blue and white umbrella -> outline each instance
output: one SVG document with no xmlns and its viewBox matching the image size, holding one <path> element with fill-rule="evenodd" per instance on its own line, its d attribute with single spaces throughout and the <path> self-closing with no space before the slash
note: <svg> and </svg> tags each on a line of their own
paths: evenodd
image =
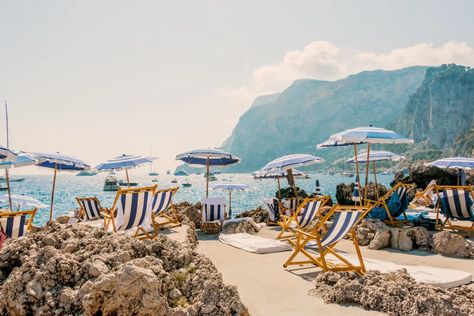
<svg viewBox="0 0 474 316">
<path fill-rule="evenodd" d="M 23 195 L 13 194 L 10 196 L 7 194 L 4 194 L 0 195 L 0 202 L 2 203 L 6 203 L 11 198 L 12 203 L 18 207 L 18 209 L 22 208 L 23 207 L 32 207 L 41 209 L 42 208 L 47 208 L 47 205 L 46 205 L 42 203 L 38 200 L 32 197 Z"/>
<path fill-rule="evenodd" d="M 231 217 L 232 213 L 231 202 L 232 196 L 232 192 L 235 191 L 241 191 L 249 189 L 249 186 L 245 184 L 239 183 L 219 183 L 212 186 L 213 191 L 214 190 L 219 190 L 229 192 L 229 217 Z"/>
<path fill-rule="evenodd" d="M 30 153 L 37 161 L 36 165 L 45 168 L 54 169 L 53 183 L 52 185 L 51 204 L 49 218 L 50 223 L 52 220 L 55 188 L 56 182 L 57 171 L 77 171 L 90 170 L 91 166 L 83 161 L 74 157 L 58 153 Z"/>
<path fill-rule="evenodd" d="M 405 157 L 394 153 L 389 151 L 371 151 L 369 155 L 369 162 L 380 161 L 398 161 L 404 159 L 405 159 Z M 364 152 L 358 155 L 357 158 L 355 157 L 350 158 L 345 161 L 347 163 L 354 163 L 357 161 L 360 163 L 366 163 L 367 161 L 367 154 L 368 153 Z"/>
<path fill-rule="evenodd" d="M 458 157 L 453 157 L 449 158 L 445 158 L 439 159 L 430 163 L 433 167 L 434 166 L 441 168 L 455 168 L 467 170 L 474 169 L 474 158 Z"/>
<path fill-rule="evenodd" d="M 288 173 L 286 170 L 270 171 L 265 171 L 257 170 L 253 175 L 254 178 L 257 179 L 283 178 L 287 177 Z M 291 170 L 293 171 L 293 176 L 297 177 L 306 175 L 304 173 L 296 169 Z"/>
<path fill-rule="evenodd" d="M 199 149 L 180 154 L 176 156 L 176 160 L 180 160 L 183 161 L 191 166 L 206 166 L 206 197 L 208 196 L 209 186 L 209 170 L 210 166 L 225 166 L 237 163 L 241 160 L 232 154 L 219 149 Z"/>
<path fill-rule="evenodd" d="M 37 161 L 34 157 L 28 154 L 24 153 L 19 153 L 16 157 L 16 158 L 10 161 L 5 161 L 0 163 L 0 169 L 16 168 L 21 167 L 34 165 L 38 162 Z"/>
<path fill-rule="evenodd" d="M 127 182 L 130 185 L 128 170 L 134 168 L 138 167 L 144 164 L 151 163 L 157 158 L 153 157 L 148 157 L 144 156 L 132 155 L 123 154 L 123 155 L 116 157 L 99 164 L 95 168 L 98 172 L 108 171 L 125 170 L 126 174 Z"/>
<path fill-rule="evenodd" d="M 12 151 L 9 149 L 5 147 L 0 145 L 0 160 L 2 160 L 2 162 L 6 162 L 14 160 L 16 158 L 17 154 L 16 154 Z"/>
</svg>

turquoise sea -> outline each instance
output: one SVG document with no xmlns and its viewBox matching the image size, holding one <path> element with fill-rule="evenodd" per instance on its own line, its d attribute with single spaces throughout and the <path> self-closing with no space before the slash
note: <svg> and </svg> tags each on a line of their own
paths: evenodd
<svg viewBox="0 0 474 316">
<path fill-rule="evenodd" d="M 102 188 L 106 174 L 101 174 L 94 176 L 77 176 L 67 173 L 60 173 L 57 178 L 53 217 L 69 214 L 71 210 L 78 207 L 74 197 L 80 196 L 97 196 L 104 207 L 111 207 L 115 196 L 115 192 L 104 192 Z M 251 209 L 263 204 L 263 198 L 272 197 L 277 189 L 277 179 L 254 180 L 250 174 L 217 174 L 217 182 L 211 182 L 210 186 L 216 183 L 229 181 L 247 184 L 251 189 L 239 192 L 232 192 L 232 212 L 234 216 L 243 211 Z M 138 176 L 131 175 L 131 180 L 137 182 L 142 186 L 157 184 L 160 189 L 173 186 L 179 186 L 180 188 L 174 198 L 174 202 L 188 201 L 193 203 L 199 201 L 205 194 L 205 179 L 202 175 L 178 176 L 166 175 L 155 177 L 144 175 Z M 11 182 L 11 188 L 12 194 L 22 194 L 34 197 L 46 205 L 50 205 L 52 179 L 52 175 L 19 175 L 13 177 L 22 177 L 27 178 L 22 182 Z M 340 175 L 318 174 L 310 174 L 311 179 L 296 179 L 297 185 L 308 192 L 313 192 L 315 188 L 315 179 L 319 180 L 322 194 L 331 194 L 334 199 L 336 185 L 343 182 L 350 183 L 354 181 L 354 177 L 349 177 Z M 35 224 L 42 225 L 48 220 L 49 208 L 39 210 L 34 220 Z M 376 176 L 380 184 L 388 185 L 394 175 L 380 175 Z M 222 196 L 228 198 L 228 193 L 210 190 L 210 196 Z M 192 183 L 191 187 L 185 188 L 180 185 L 184 180 Z M 281 179 L 282 187 L 287 187 L 286 179 Z M 158 184 L 151 181 L 155 178 L 159 179 Z M 179 183 L 170 183 L 175 178 Z M 119 180 L 122 173 L 117 173 Z"/>
</svg>

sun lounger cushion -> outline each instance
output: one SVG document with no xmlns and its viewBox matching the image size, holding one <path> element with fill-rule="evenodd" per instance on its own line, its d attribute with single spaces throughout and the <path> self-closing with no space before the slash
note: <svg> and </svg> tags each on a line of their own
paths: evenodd
<svg viewBox="0 0 474 316">
<path fill-rule="evenodd" d="M 399 216 L 403 211 L 402 206 L 399 196 L 396 192 L 394 192 L 391 197 L 387 204 L 387 206 L 393 218 L 395 218 Z M 377 207 L 373 209 L 372 209 L 370 213 L 369 212 L 369 217 L 384 220 L 388 219 L 388 216 L 384 207 Z"/>
</svg>

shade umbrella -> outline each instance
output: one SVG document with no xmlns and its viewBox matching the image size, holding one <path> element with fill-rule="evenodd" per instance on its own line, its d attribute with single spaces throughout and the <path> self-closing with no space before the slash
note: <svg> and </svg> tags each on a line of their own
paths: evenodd
<svg viewBox="0 0 474 316">
<path fill-rule="evenodd" d="M 52 222 L 53 207 L 55 190 L 57 171 L 79 171 L 88 170 L 92 167 L 86 163 L 76 158 L 66 155 L 58 153 L 53 154 L 49 153 L 31 153 L 35 158 L 38 162 L 36 164 L 37 166 L 45 168 L 54 169 L 53 183 L 52 185 L 51 202 L 49 218 L 49 222 Z"/>
<path fill-rule="evenodd" d="M 372 162 L 373 167 L 374 179 L 375 182 L 377 199 L 378 199 L 377 181 L 376 168 L 376 161 L 398 161 L 405 158 L 405 157 L 389 151 L 371 151 L 367 160 L 367 153 L 362 153 L 355 157 L 350 158 L 345 161 L 347 163 L 363 163 Z"/>
<path fill-rule="evenodd" d="M 298 196 L 294 180 L 293 169 L 299 167 L 312 165 L 318 163 L 325 162 L 322 158 L 308 154 L 290 154 L 278 158 L 271 161 L 259 170 L 262 172 L 276 172 L 287 171 L 287 178 L 290 185 L 293 188 L 297 202 L 298 204 Z"/>
<path fill-rule="evenodd" d="M 231 203 L 232 197 L 232 192 L 235 191 L 241 191 L 249 189 L 249 186 L 245 184 L 239 183 L 219 183 L 214 185 L 213 185 L 212 189 L 214 190 L 218 190 L 225 191 L 229 193 L 229 217 L 231 217 L 232 213 Z"/>
<path fill-rule="evenodd" d="M 469 170 L 474 169 L 474 158 L 460 157 L 451 157 L 449 158 L 445 158 L 439 159 L 430 163 L 433 167 L 434 166 L 441 168 L 454 168 L 459 169 L 458 176 L 458 184 L 464 185 L 466 181 L 466 175 L 464 170 Z"/>
<path fill-rule="evenodd" d="M 278 189 L 278 198 L 280 202 L 281 200 L 281 191 L 280 178 L 285 178 L 288 176 L 288 172 L 286 170 L 272 171 L 260 171 L 260 170 L 255 172 L 253 177 L 256 179 L 268 179 L 270 178 L 277 179 Z M 296 177 L 305 175 L 304 174 L 304 173 L 296 169 L 292 169 L 293 175 L 294 176 Z"/>
<path fill-rule="evenodd" d="M 191 166 L 206 166 L 206 197 L 208 197 L 209 187 L 209 172 L 210 166 L 225 166 L 237 163 L 241 160 L 232 154 L 219 149 L 199 149 L 180 154 L 176 156 L 176 160 L 180 160 L 183 161 Z"/>
<path fill-rule="evenodd" d="M 99 164 L 95 168 L 98 172 L 108 171 L 125 170 L 128 186 L 130 186 L 130 182 L 129 178 L 128 169 L 138 167 L 144 164 L 153 162 L 157 158 L 151 157 L 133 155 L 123 154 L 122 155 L 111 159 Z"/>
<path fill-rule="evenodd" d="M 4 203 L 11 200 L 13 204 L 17 206 L 19 210 L 22 207 L 33 207 L 41 209 L 42 208 L 46 208 L 47 206 L 36 199 L 32 197 L 23 195 L 14 194 L 10 195 L 6 194 L 2 194 L 1 196 L 0 194 L 0 203 Z"/>
<path fill-rule="evenodd" d="M 16 159 L 17 156 L 18 155 L 6 147 L 0 146 L 0 160 L 4 163 L 8 163 Z M 8 193 L 9 197 L 11 195 L 9 177 L 9 173 L 8 168 L 5 168 L 5 177 Z M 9 204 L 11 210 L 12 208 L 12 203 L 11 199 L 9 199 Z"/>
<path fill-rule="evenodd" d="M 393 131 L 382 128 L 379 128 L 370 126 L 368 127 L 359 127 L 343 131 L 330 136 L 330 138 L 317 146 L 319 148 L 341 146 L 353 145 L 355 153 L 354 154 L 357 158 L 357 145 L 362 144 L 367 144 L 366 160 L 370 162 L 370 148 L 371 144 L 404 144 L 413 143 L 413 140 L 407 138 Z M 367 186 L 369 169 L 369 162 L 366 165 L 366 177 L 365 186 Z M 356 158 L 356 166 L 357 176 L 359 174 L 358 162 Z M 367 192 L 367 188 L 364 193 L 364 197 L 366 200 Z"/>
</svg>

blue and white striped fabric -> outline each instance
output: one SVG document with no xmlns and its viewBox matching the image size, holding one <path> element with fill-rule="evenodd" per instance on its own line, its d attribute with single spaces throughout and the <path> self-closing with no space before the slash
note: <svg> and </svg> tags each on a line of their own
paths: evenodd
<svg viewBox="0 0 474 316">
<path fill-rule="evenodd" d="M 298 207 L 297 200 L 296 198 L 289 198 L 287 199 L 283 199 L 283 205 L 288 209 L 290 210 L 284 215 L 290 216 L 295 213 Z"/>
<path fill-rule="evenodd" d="M 313 164 L 320 163 L 324 162 L 324 159 L 312 155 L 306 154 L 293 154 L 289 155 L 286 155 L 278 158 L 268 163 L 262 168 L 259 170 L 262 172 L 280 172 L 286 170 L 292 169 L 303 166 L 308 166 Z"/>
<path fill-rule="evenodd" d="M 241 159 L 229 153 L 219 149 L 198 149 L 181 154 L 176 156 L 176 160 L 181 160 L 192 166 L 203 166 L 207 164 L 211 166 L 223 166 L 238 163 Z"/>
<path fill-rule="evenodd" d="M 121 226 L 117 229 L 122 230 L 127 230 L 136 227 L 144 226 L 143 225 L 151 216 L 151 200 L 153 192 L 151 191 L 141 191 L 139 192 L 129 192 L 131 193 L 123 192 L 120 196 L 119 201 L 117 207 L 117 211 L 122 213 Z"/>
<path fill-rule="evenodd" d="M 140 156 L 123 154 L 123 155 L 114 158 L 106 161 L 96 166 L 97 171 L 106 171 L 117 170 L 128 169 L 138 167 L 144 164 L 153 162 L 157 158 L 151 157 Z"/>
<path fill-rule="evenodd" d="M 398 195 L 400 201 L 405 201 L 403 200 L 407 197 L 408 187 L 400 186 L 395 191 Z"/>
<path fill-rule="evenodd" d="M 22 236 L 26 234 L 27 230 L 25 225 L 27 224 L 26 214 L 16 214 L 12 211 L 11 216 L 5 217 L 0 217 L 0 223 L 5 233 L 8 238 L 17 238 Z"/>
<path fill-rule="evenodd" d="M 442 208 L 445 216 L 461 220 L 467 220 L 474 221 L 474 214 L 472 208 L 473 204 L 472 197 L 470 190 L 458 189 L 446 189 L 442 191 L 441 202 Z"/>
<path fill-rule="evenodd" d="M 349 233 L 362 214 L 362 211 L 335 211 L 335 217 L 331 226 L 326 234 L 321 241 L 321 246 L 324 248 L 329 246 L 337 242 Z"/>
<path fill-rule="evenodd" d="M 156 192 L 153 197 L 152 206 L 152 213 L 156 215 L 157 214 L 164 211 L 170 206 L 172 201 L 172 197 L 175 193 L 175 189 L 169 189 L 165 190 L 161 190 Z"/>
<path fill-rule="evenodd" d="M 15 160 L 17 156 L 14 152 L 5 147 L 0 145 L 0 160 L 2 160 L 6 162 Z"/>
<path fill-rule="evenodd" d="M 10 161 L 4 161 L 0 163 L 0 169 L 3 169 L 15 167 L 15 168 L 20 167 L 33 165 L 37 163 L 37 160 L 32 156 L 28 154 L 24 153 L 20 153 L 16 158 Z"/>
<path fill-rule="evenodd" d="M 288 172 L 286 171 L 288 170 L 267 171 L 263 171 L 259 170 L 252 175 L 256 179 L 278 178 L 282 178 L 287 177 Z M 304 173 L 296 169 L 292 169 L 293 175 L 296 177 L 305 175 Z"/>
<path fill-rule="evenodd" d="M 474 168 L 474 158 L 457 157 L 454 157 L 450 158 L 445 158 L 434 161 L 430 163 L 432 165 L 441 168 L 456 168 L 465 169 L 469 170 Z"/>
<path fill-rule="evenodd" d="M 308 226 L 314 219 L 315 218 L 320 207 L 322 202 L 321 200 L 314 200 L 316 201 L 311 201 L 305 204 L 301 210 L 300 209 L 300 215 L 298 220 L 300 228 L 304 228 Z"/>
<path fill-rule="evenodd" d="M 398 161 L 402 159 L 405 159 L 405 157 L 394 153 L 389 151 L 370 151 L 369 156 L 369 160 L 370 162 L 377 161 Z M 358 155 L 357 156 L 357 162 L 360 163 L 366 163 L 367 161 L 367 152 L 363 152 Z M 348 159 L 344 162 L 349 163 L 356 163 L 356 161 L 355 157 L 353 157 Z"/>
<path fill-rule="evenodd" d="M 279 212 L 277 204 L 276 206 L 273 198 L 265 198 L 264 201 L 267 211 L 269 215 L 270 221 L 275 222 L 277 219 L 277 212 Z"/>
<path fill-rule="evenodd" d="M 370 143 L 385 144 L 396 144 L 413 143 L 413 140 L 408 139 L 393 131 L 381 128 L 373 127 L 357 127 L 359 128 L 350 129 L 331 135 L 329 139 L 322 143 L 316 146 L 319 148 L 341 146 L 345 146 L 349 145 Z"/>
<path fill-rule="evenodd" d="M 36 166 L 43 167 L 53 169 L 57 168 L 58 170 L 69 171 L 77 171 L 88 170 L 92 167 L 83 161 L 73 157 L 66 155 L 58 153 L 53 154 L 47 153 L 30 153 L 37 161 Z"/>
<path fill-rule="evenodd" d="M 203 198 L 202 202 L 202 222 L 225 221 L 225 198 Z"/>
<path fill-rule="evenodd" d="M 81 207 L 84 211 L 85 212 L 86 220 L 91 220 L 96 219 L 100 217 L 100 205 L 98 204 L 98 200 L 94 198 L 82 198 L 77 200 L 79 201 Z"/>
</svg>

